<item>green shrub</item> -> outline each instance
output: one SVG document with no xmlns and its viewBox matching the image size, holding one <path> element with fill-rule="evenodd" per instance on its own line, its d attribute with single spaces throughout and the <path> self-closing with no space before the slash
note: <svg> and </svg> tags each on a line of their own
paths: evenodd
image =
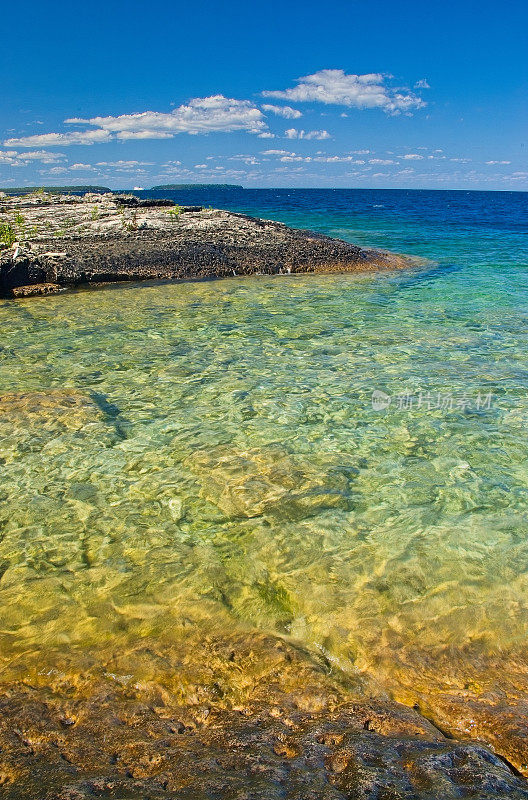
<svg viewBox="0 0 528 800">
<path fill-rule="evenodd" d="M 180 205 L 176 205 L 167 212 L 171 218 L 172 220 L 176 220 L 180 215 L 182 212 L 182 208 Z"/>
<path fill-rule="evenodd" d="M 11 247 L 17 240 L 17 234 L 13 226 L 8 223 L 0 223 L 0 244 L 5 247 Z"/>
</svg>

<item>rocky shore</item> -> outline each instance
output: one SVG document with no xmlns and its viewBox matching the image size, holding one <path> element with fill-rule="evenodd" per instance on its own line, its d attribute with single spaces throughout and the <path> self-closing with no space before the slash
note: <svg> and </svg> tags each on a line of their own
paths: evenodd
<svg viewBox="0 0 528 800">
<path fill-rule="evenodd" d="M 210 279 L 255 274 L 273 274 L 307 272 L 386 270 L 409 266 L 409 261 L 400 256 L 361 248 L 341 240 L 288 227 L 283 224 L 219 210 L 194 206 L 181 208 L 169 200 L 140 200 L 133 196 L 87 194 L 83 196 L 34 194 L 21 197 L 0 196 L 0 295 L 7 298 L 54 293 L 74 286 L 121 281 Z"/>
<path fill-rule="evenodd" d="M 35 798 L 46 800 L 132 799 L 259 800 L 321 800 L 452 800 L 463 798 L 478 800 L 528 800 L 528 784 L 498 756 L 477 741 L 455 741 L 414 710 L 389 700 L 370 698 L 357 686 L 344 684 L 324 665 L 282 639 L 258 633 L 235 633 L 223 637 L 188 625 L 188 640 L 168 645 L 155 640 L 138 641 L 136 649 L 71 655 L 71 663 L 62 655 L 32 670 L 20 658 L 23 679 L 0 687 L 0 784 L 4 800 Z"/>
</svg>

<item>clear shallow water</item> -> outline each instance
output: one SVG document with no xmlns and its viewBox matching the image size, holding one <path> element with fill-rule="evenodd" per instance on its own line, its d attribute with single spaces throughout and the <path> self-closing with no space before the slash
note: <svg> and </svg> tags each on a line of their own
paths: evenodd
<svg viewBox="0 0 528 800">
<path fill-rule="evenodd" d="M 320 230 L 358 242 L 435 259 L 430 270 L 386 275 L 258 277 L 210 283 L 126 286 L 0 305 L 2 336 L 0 354 L 0 523 L 0 642 L 5 674 L 16 660 L 37 658 L 44 670 L 48 652 L 136 642 L 139 638 L 181 636 L 181 619 L 191 613 L 221 631 L 244 625 L 292 637 L 345 669 L 374 669 L 377 658 L 404 648 L 476 648 L 484 653 L 523 647 L 528 625 L 528 354 L 526 326 L 528 299 L 527 195 L 473 193 L 311 192 L 244 192 L 239 198 L 207 197 L 209 202 Z M 372 408 L 374 390 L 391 398 L 388 408 Z"/>
</svg>

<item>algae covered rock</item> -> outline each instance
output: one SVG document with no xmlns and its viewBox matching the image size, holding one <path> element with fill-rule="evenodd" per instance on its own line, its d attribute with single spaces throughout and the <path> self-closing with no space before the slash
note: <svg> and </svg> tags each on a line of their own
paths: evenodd
<svg viewBox="0 0 528 800">
<path fill-rule="evenodd" d="M 0 771 L 3 797 L 9 800 L 37 797 L 47 800 L 82 800 L 90 798 L 215 798 L 268 800 L 274 798 L 350 800 L 453 800 L 461 798 L 528 800 L 528 786 L 485 746 L 450 740 L 412 709 L 390 702 L 367 698 L 336 680 L 302 651 L 271 636 L 237 634 L 220 637 L 210 633 L 200 639 L 192 639 L 176 647 L 150 643 L 113 655 L 101 650 L 99 660 L 86 656 L 82 675 L 73 656 L 69 665 L 62 657 L 51 670 L 0 690 Z"/>
</svg>

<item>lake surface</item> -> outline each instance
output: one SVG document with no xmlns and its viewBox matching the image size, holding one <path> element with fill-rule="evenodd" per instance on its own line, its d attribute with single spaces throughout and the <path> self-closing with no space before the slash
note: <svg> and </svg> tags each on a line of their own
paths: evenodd
<svg viewBox="0 0 528 800">
<path fill-rule="evenodd" d="M 261 630 L 289 638 L 347 674 L 365 674 L 381 687 L 399 685 L 402 666 L 394 667 L 402 652 L 470 652 L 485 656 L 523 649 L 528 629 L 528 193 L 308 190 L 247 190 L 212 193 L 173 193 L 177 202 L 209 204 L 310 228 L 363 245 L 416 255 L 431 260 L 422 270 L 386 274 L 256 277 L 206 283 L 136 284 L 0 304 L 0 648 L 3 679 L 34 667 L 45 674 L 50 657 L 184 636 L 187 617 L 210 631 Z"/>
</svg>

